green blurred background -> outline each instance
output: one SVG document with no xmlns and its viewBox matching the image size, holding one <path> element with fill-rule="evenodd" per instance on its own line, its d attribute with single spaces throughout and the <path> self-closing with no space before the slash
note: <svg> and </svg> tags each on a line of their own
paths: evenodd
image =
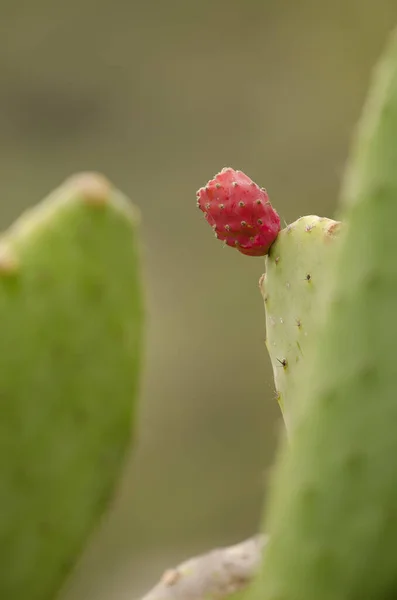
<svg viewBox="0 0 397 600">
<path fill-rule="evenodd" d="M 0 169 L 1 187 L 0 218 L 3 228 L 74 171 L 93 169 L 105 172 L 142 209 L 145 270 L 149 316 L 146 369 L 139 418 L 139 442 L 114 505 L 81 561 L 65 592 L 67 600 L 133 600 L 154 583 L 164 569 L 194 553 L 239 540 L 257 531 L 269 471 L 281 426 L 264 339 L 264 311 L 257 284 L 264 260 L 245 257 L 217 242 L 195 206 L 195 191 L 225 165 L 241 169 L 269 191 L 272 202 L 286 222 L 305 214 L 333 215 L 353 127 L 359 115 L 371 69 L 397 16 L 396 0 L 277 1 L 273 0 L 134 0 L 0 0 Z"/>
</svg>

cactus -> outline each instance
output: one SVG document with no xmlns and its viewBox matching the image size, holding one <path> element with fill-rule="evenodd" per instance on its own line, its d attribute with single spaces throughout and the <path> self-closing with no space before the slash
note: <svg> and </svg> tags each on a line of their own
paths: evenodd
<svg viewBox="0 0 397 600">
<path fill-rule="evenodd" d="M 270 203 L 266 190 L 261 188 L 242 172 L 226 167 L 197 192 L 197 205 L 215 232 L 216 237 L 248 256 L 265 256 L 266 273 L 261 277 L 259 284 L 265 304 L 267 337 L 266 344 L 272 364 L 278 401 L 288 430 L 293 420 L 294 404 L 297 381 L 310 337 L 317 331 L 317 306 L 327 287 L 328 271 L 332 258 L 341 223 L 333 220 L 314 216 L 302 217 L 281 231 L 279 216 Z"/>
<path fill-rule="evenodd" d="M 136 213 L 124 197 L 99 175 L 83 174 L 71 179 L 40 205 L 22 217 L 0 238 L 0 308 L 1 324 L 0 347 L 0 598 L 18 600 L 53 600 L 78 557 L 92 530 L 105 510 L 116 486 L 130 442 L 141 360 L 142 304 L 136 233 Z"/>
<path fill-rule="evenodd" d="M 396 306 L 397 296 L 397 239 L 394 228 L 397 217 L 397 34 L 396 32 L 377 70 L 356 139 L 342 192 L 341 215 L 345 225 L 340 241 L 328 299 L 323 304 L 325 317 L 317 338 L 310 343 L 303 379 L 297 390 L 297 402 L 304 407 L 295 424 L 290 446 L 282 445 L 265 523 L 271 536 L 264 558 L 261 574 L 252 597 L 264 600 L 362 600 L 391 599 L 397 596 L 397 416 L 395 355 L 397 334 Z"/>
<path fill-rule="evenodd" d="M 300 374 L 311 338 L 315 336 L 318 326 L 318 307 L 328 287 L 329 268 L 334 254 L 335 240 L 339 239 L 340 222 L 316 216 L 306 216 L 299 219 L 282 230 L 265 258 L 266 270 L 259 283 L 265 304 L 267 337 L 266 343 L 272 365 L 277 396 L 288 431 L 294 420 L 294 406 Z"/>
<path fill-rule="evenodd" d="M 289 443 L 283 438 L 263 528 L 270 536 L 262 561 L 261 573 L 247 598 L 253 600 L 388 600 L 397 596 L 397 419 L 395 349 L 397 322 L 394 315 L 397 298 L 397 239 L 394 230 L 397 215 L 397 29 L 383 59 L 378 67 L 354 145 L 342 192 L 340 222 L 312 216 L 302 218 L 260 244 L 256 233 L 248 238 L 247 223 L 254 229 L 255 203 L 245 201 L 247 178 L 237 170 L 239 181 L 230 178 L 231 170 L 223 171 L 198 192 L 198 205 L 220 239 L 250 256 L 266 256 L 266 273 L 259 281 L 266 308 L 268 345 L 281 404 L 288 426 L 293 425 Z M 230 203 L 228 219 L 234 218 L 234 231 L 225 227 L 223 195 Z M 225 585 L 218 597 L 229 597 L 234 587 Z M 189 597 L 203 597 L 198 586 L 189 590 Z M 244 224 L 239 221 L 239 206 L 245 210 Z"/>
</svg>

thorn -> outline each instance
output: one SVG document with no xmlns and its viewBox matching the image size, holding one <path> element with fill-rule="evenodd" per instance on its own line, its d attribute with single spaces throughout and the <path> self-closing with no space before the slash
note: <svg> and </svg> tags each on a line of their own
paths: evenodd
<svg viewBox="0 0 397 600">
<path fill-rule="evenodd" d="M 298 317 L 298 319 L 296 319 L 296 326 L 299 328 L 301 328 L 301 321 Z"/>
<path fill-rule="evenodd" d="M 243 227 L 247 227 L 247 222 L 243 220 L 242 222 L 241 220 L 241 226 Z"/>
<path fill-rule="evenodd" d="M 218 190 L 219 189 L 221 188 L 221 184 L 217 183 L 216 182 L 215 186 Z"/>
<path fill-rule="evenodd" d="M 256 186 L 255 182 L 251 182 L 250 185 L 252 187 L 256 187 Z"/>
<path fill-rule="evenodd" d="M 224 209 L 224 205 L 222 202 L 219 206 L 220 210 L 223 210 Z"/>
<path fill-rule="evenodd" d="M 255 202 L 257 205 L 261 205 L 262 203 L 261 198 L 260 200 L 259 198 L 255 200 Z"/>
<path fill-rule="evenodd" d="M 212 228 L 215 232 L 216 228 L 216 224 L 214 224 L 213 226 L 212 224 Z"/>
<path fill-rule="evenodd" d="M 306 276 L 306 280 L 309 281 L 311 281 L 311 275 L 309 272 Z"/>
<path fill-rule="evenodd" d="M 262 219 L 258 219 L 257 222 L 257 224 L 262 225 L 263 223 Z"/>
<path fill-rule="evenodd" d="M 230 225 L 228 224 L 225 225 L 225 230 L 228 231 L 230 231 Z"/>
<path fill-rule="evenodd" d="M 288 364 L 286 359 L 285 358 L 281 359 L 280 359 L 276 357 L 276 359 L 284 369 L 287 367 L 287 363 Z"/>
<path fill-rule="evenodd" d="M 275 261 L 276 264 L 278 264 L 280 260 L 280 257 L 278 256 L 276 256 Z"/>
<path fill-rule="evenodd" d="M 239 184 L 236 182 L 232 182 L 232 186 L 234 187 L 238 187 Z"/>
<path fill-rule="evenodd" d="M 246 204 L 242 201 L 239 201 L 239 207 L 244 207 L 245 205 Z"/>
<path fill-rule="evenodd" d="M 207 210 L 210 209 L 210 203 L 206 203 L 205 206 L 205 207 Z"/>
</svg>

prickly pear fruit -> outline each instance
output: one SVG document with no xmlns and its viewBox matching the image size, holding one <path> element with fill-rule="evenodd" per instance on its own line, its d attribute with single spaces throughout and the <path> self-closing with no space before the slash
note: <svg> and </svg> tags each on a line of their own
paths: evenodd
<svg viewBox="0 0 397 600">
<path fill-rule="evenodd" d="M 89 536 L 111 499 L 130 443 L 141 360 L 142 314 L 142 296 L 137 242 L 137 221 L 135 211 L 126 199 L 99 175 L 85 174 L 70 180 L 40 205 L 20 218 L 0 241 L 0 598 L 18 600 L 53 600 L 73 566 Z"/>
<path fill-rule="evenodd" d="M 235 248 L 245 255 L 254 256 L 265 256 L 276 238 L 280 228 L 280 218 L 270 203 L 266 190 L 258 186 L 246 175 L 240 171 L 229 168 L 225 168 L 197 192 L 197 205 L 204 214 L 205 218 L 215 231 L 215 235 L 227 245 Z"/>
<path fill-rule="evenodd" d="M 358 131 L 342 191 L 341 216 L 344 224 L 332 278 L 331 292 L 324 308 L 326 315 L 318 336 L 311 342 L 304 372 L 306 385 L 299 385 L 297 401 L 306 407 L 295 424 L 290 446 L 284 443 L 277 467 L 266 520 L 270 536 L 254 598 L 265 600 L 285 599 L 294 600 L 383 600 L 397 598 L 397 381 L 396 377 L 397 301 L 397 238 L 395 228 L 397 213 L 397 30 L 377 70 Z"/>
<path fill-rule="evenodd" d="M 338 240 L 341 223 L 333 220 L 316 216 L 306 216 L 299 219 L 282 230 L 265 259 L 266 271 L 260 280 L 260 289 L 264 298 L 266 318 L 266 343 L 273 369 L 278 401 L 288 430 L 292 424 L 300 372 L 304 363 L 308 344 L 316 334 L 318 325 L 318 306 L 321 302 L 321 296 L 325 294 L 328 286 L 329 270 L 334 254 L 335 244 Z"/>
</svg>

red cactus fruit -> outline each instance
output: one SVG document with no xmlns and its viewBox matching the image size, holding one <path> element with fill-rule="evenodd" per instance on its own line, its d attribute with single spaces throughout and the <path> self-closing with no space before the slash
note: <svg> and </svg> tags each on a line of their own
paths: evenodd
<svg viewBox="0 0 397 600">
<path fill-rule="evenodd" d="M 262 256 L 266 255 L 277 236 L 280 229 L 280 218 L 270 203 L 266 190 L 260 187 L 241 171 L 236 171 L 230 168 L 225 168 L 197 192 L 197 205 L 204 214 L 206 220 L 212 227 L 217 238 L 224 241 L 228 246 L 234 247 L 242 253 L 251 256 Z"/>
</svg>

